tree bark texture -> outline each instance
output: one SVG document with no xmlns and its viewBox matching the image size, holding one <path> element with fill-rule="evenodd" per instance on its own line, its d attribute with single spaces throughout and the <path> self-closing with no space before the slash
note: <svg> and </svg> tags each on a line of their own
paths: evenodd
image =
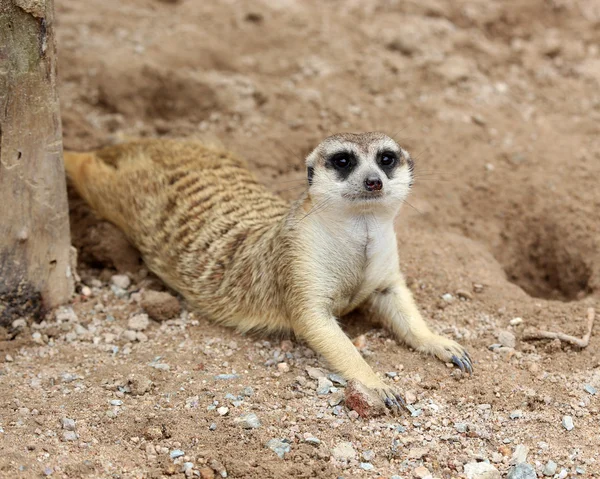
<svg viewBox="0 0 600 479">
<path fill-rule="evenodd" d="M 0 325 L 6 326 L 19 317 L 32 316 L 40 320 L 45 311 L 68 300 L 74 288 L 70 263 L 70 237 L 66 186 L 62 156 L 62 137 L 56 79 L 56 48 L 53 25 L 54 17 L 53 0 L 0 0 Z"/>
</svg>

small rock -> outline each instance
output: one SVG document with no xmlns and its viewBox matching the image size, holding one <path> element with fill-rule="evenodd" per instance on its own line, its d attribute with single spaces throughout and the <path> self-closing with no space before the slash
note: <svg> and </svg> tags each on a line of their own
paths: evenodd
<svg viewBox="0 0 600 479">
<path fill-rule="evenodd" d="M 524 462 L 514 466 L 509 469 L 506 479 L 537 479 L 537 475 L 534 468 L 529 464 Z"/>
<path fill-rule="evenodd" d="M 454 426 L 458 433 L 466 433 L 467 431 L 467 424 L 465 423 L 455 423 Z"/>
<path fill-rule="evenodd" d="M 325 373 L 322 369 L 313 367 L 307 367 L 306 370 L 307 373 L 310 378 L 317 380 L 320 378 L 326 378 L 326 374 Z"/>
<path fill-rule="evenodd" d="M 597 390 L 593 386 L 589 384 L 585 384 L 584 386 L 584 390 L 591 395 L 595 395 L 597 394 Z"/>
<path fill-rule="evenodd" d="M 467 479 L 500 479 L 501 477 L 500 472 L 492 465 L 488 463 L 482 462 L 472 462 L 474 463 L 469 463 L 464 466 L 464 471 L 466 475 Z"/>
<path fill-rule="evenodd" d="M 163 431 L 161 427 L 157 426 L 149 426 L 144 429 L 143 434 L 145 439 L 150 440 L 157 440 L 162 439 L 163 435 Z"/>
<path fill-rule="evenodd" d="M 177 298 L 166 292 L 161 292 L 150 290 L 146 290 L 143 294 L 141 302 L 142 307 L 149 317 L 159 322 L 168 320 L 177 317 L 181 311 L 181 306 Z"/>
<path fill-rule="evenodd" d="M 318 381 L 316 393 L 319 395 L 325 395 L 329 393 L 330 389 L 333 385 L 333 384 L 330 380 L 325 377 L 320 377 L 322 378 L 318 378 Z"/>
<path fill-rule="evenodd" d="M 254 390 L 252 387 L 248 386 L 247 388 L 246 386 L 242 392 L 242 395 L 248 397 L 252 396 L 254 394 Z"/>
<path fill-rule="evenodd" d="M 174 449 L 176 450 L 172 450 L 169 454 L 171 458 L 172 459 L 176 459 L 185 455 L 184 451 L 183 451 L 179 449 Z"/>
<path fill-rule="evenodd" d="M 423 479 L 431 475 L 430 471 L 425 467 L 424 466 L 420 466 L 413 470 L 413 476 L 419 479 Z"/>
<path fill-rule="evenodd" d="M 130 286 L 131 282 L 130 278 L 126 275 L 113 275 L 111 278 L 111 283 L 116 286 L 124 290 L 125 290 Z"/>
<path fill-rule="evenodd" d="M 564 416 L 562 420 L 562 426 L 568 431 L 570 431 L 575 428 L 573 420 L 571 416 Z"/>
<path fill-rule="evenodd" d="M 74 431 L 76 427 L 76 423 L 74 419 L 67 418 L 63 418 L 62 421 L 62 428 L 65 430 L 70 431 Z"/>
<path fill-rule="evenodd" d="M 311 435 L 308 435 L 304 437 L 304 442 L 309 443 L 307 444 L 316 445 L 314 446 L 321 444 L 321 441 L 317 438 Z"/>
<path fill-rule="evenodd" d="M 365 462 L 370 462 L 374 459 L 375 455 L 375 453 L 371 450 L 367 450 L 362 453 L 362 457 Z"/>
<path fill-rule="evenodd" d="M 383 401 L 361 383 L 355 380 L 351 380 L 348 384 L 347 388 L 345 390 L 345 403 L 348 408 L 355 411 L 363 418 L 379 416 L 386 413 L 386 408 Z"/>
<path fill-rule="evenodd" d="M 255 413 L 249 413 L 241 416 L 234 421 L 241 425 L 245 429 L 255 429 L 260 427 L 261 425 L 260 421 L 258 417 Z"/>
<path fill-rule="evenodd" d="M 335 446 L 332 450 L 332 455 L 336 460 L 341 461 L 349 461 L 355 459 L 357 454 L 351 442 L 342 442 Z"/>
<path fill-rule="evenodd" d="M 116 399 L 118 400 L 112 400 L 110 401 L 110 405 L 115 406 L 122 406 L 124 401 Z"/>
<path fill-rule="evenodd" d="M 275 452 L 277 456 L 283 459 L 286 453 L 289 453 L 291 449 L 290 444 L 286 439 L 280 440 L 282 439 L 272 439 L 267 442 L 265 446 Z"/>
<path fill-rule="evenodd" d="M 360 464 L 360 468 L 367 471 L 370 471 L 374 469 L 374 467 L 371 463 L 367 462 L 361 462 Z"/>
<path fill-rule="evenodd" d="M 62 437 L 64 442 L 76 441 L 77 439 L 77 434 L 73 431 L 68 430 L 64 432 Z"/>
<path fill-rule="evenodd" d="M 220 374 L 216 376 L 215 375 L 215 379 L 220 380 L 228 380 L 237 379 L 239 376 L 236 374 Z"/>
<path fill-rule="evenodd" d="M 409 450 L 408 454 L 408 458 L 413 460 L 417 460 L 421 459 L 429 453 L 428 449 L 424 448 L 413 448 Z"/>
<path fill-rule="evenodd" d="M 405 396 L 404 398 L 407 404 L 411 405 L 415 403 L 416 403 L 417 399 L 416 393 L 414 391 L 408 390 L 405 392 Z"/>
<path fill-rule="evenodd" d="M 210 468 L 208 467 L 204 467 L 200 469 L 199 470 L 200 478 L 203 479 L 214 479 L 215 477 L 214 471 Z"/>
<path fill-rule="evenodd" d="M 554 461 L 550 460 L 549 460 L 545 466 L 543 470 L 543 475 L 553 477 L 556 472 L 558 466 L 557 465 Z"/>
<path fill-rule="evenodd" d="M 278 362 L 277 367 L 278 371 L 282 373 L 286 373 L 290 371 L 290 367 L 287 363 L 283 362 L 279 363 Z"/>
<path fill-rule="evenodd" d="M 128 329 L 136 331 L 142 331 L 146 329 L 149 325 L 149 319 L 147 314 L 138 314 L 131 317 L 128 321 Z"/>
<path fill-rule="evenodd" d="M 133 374 L 129 376 L 126 388 L 131 394 L 135 396 L 139 396 L 143 395 L 149 391 L 154 383 L 147 377 L 142 375 Z"/>
<path fill-rule="evenodd" d="M 328 402 L 331 407 L 336 406 L 340 404 L 344 399 L 344 392 L 342 391 L 337 391 L 331 395 Z"/>
<path fill-rule="evenodd" d="M 446 302 L 447 303 L 451 303 L 454 301 L 454 297 L 453 295 L 449 293 L 446 293 L 442 295 L 442 300 Z"/>
<path fill-rule="evenodd" d="M 332 373 L 328 375 L 329 380 L 334 384 L 338 386 L 344 387 L 347 385 L 347 381 L 341 376 L 337 374 L 333 373 Z"/>
<path fill-rule="evenodd" d="M 126 330 L 121 334 L 121 338 L 129 342 L 133 342 L 137 340 L 137 332 L 133 330 Z"/>
<path fill-rule="evenodd" d="M 509 323 L 510 325 L 515 326 L 519 325 L 523 323 L 523 319 L 521 317 L 517 317 L 512 319 L 511 319 Z"/>
<path fill-rule="evenodd" d="M 208 430 L 213 431 L 217 429 L 217 424 L 215 423 L 211 423 Z"/>
<path fill-rule="evenodd" d="M 515 348 L 516 344 L 516 339 L 514 334 L 508 331 L 501 331 L 498 336 L 498 340 L 501 345 L 505 347 L 511 348 Z"/>
<path fill-rule="evenodd" d="M 518 465 L 518 464 L 526 462 L 529 449 L 528 447 L 522 444 L 516 445 L 516 447 L 510 460 L 510 464 Z"/>
<path fill-rule="evenodd" d="M 510 413 L 510 419 L 518 419 L 522 417 L 523 415 L 522 411 L 520 410 L 515 410 Z"/>
<path fill-rule="evenodd" d="M 223 406 L 217 409 L 218 414 L 222 416 L 228 415 L 229 409 L 230 408 Z"/>
</svg>

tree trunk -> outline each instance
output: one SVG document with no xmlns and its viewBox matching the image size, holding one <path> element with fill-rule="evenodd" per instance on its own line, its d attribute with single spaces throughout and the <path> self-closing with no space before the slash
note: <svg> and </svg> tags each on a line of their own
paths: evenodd
<svg viewBox="0 0 600 479">
<path fill-rule="evenodd" d="M 62 136 L 56 80 L 56 50 L 54 32 L 54 0 L 0 0 L 0 325 L 8 326 L 14 319 L 26 316 L 41 318 L 46 310 L 68 300 L 74 288 L 70 263 L 70 237 L 66 188 L 62 155 Z"/>
</svg>

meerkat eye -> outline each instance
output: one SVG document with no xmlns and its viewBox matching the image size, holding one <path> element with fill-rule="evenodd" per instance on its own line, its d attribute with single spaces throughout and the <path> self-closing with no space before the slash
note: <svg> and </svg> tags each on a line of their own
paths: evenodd
<svg viewBox="0 0 600 479">
<path fill-rule="evenodd" d="M 381 153 L 379 161 L 380 165 L 384 167 L 391 167 L 395 165 L 397 161 L 398 157 L 397 157 L 396 153 L 389 151 L 385 151 Z"/>
<path fill-rule="evenodd" d="M 340 169 L 344 169 L 348 168 L 351 164 L 351 159 L 349 154 L 344 152 L 345 153 L 338 153 L 334 155 L 331 159 L 331 163 L 337 168 Z"/>
</svg>

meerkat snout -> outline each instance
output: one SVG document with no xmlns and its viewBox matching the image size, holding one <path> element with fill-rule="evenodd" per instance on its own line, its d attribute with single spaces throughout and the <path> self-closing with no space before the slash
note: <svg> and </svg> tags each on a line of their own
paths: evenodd
<svg viewBox="0 0 600 479">
<path fill-rule="evenodd" d="M 383 185 L 382 181 L 378 175 L 370 175 L 365 178 L 365 182 L 364 182 L 366 190 L 371 192 L 374 191 L 379 191 L 382 189 Z"/>
</svg>

